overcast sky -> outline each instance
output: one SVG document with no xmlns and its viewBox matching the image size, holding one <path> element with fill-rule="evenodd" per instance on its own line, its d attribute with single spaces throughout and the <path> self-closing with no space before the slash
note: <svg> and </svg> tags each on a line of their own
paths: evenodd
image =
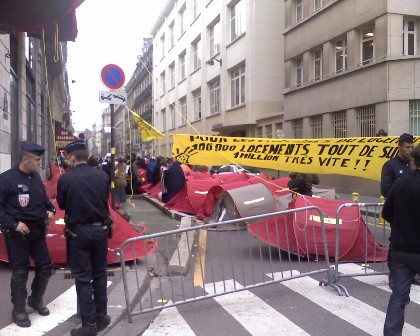
<svg viewBox="0 0 420 336">
<path fill-rule="evenodd" d="M 125 84 L 127 84 L 135 69 L 137 61 L 137 55 L 140 55 L 143 43 L 143 38 L 150 36 L 150 32 L 168 0 L 85 0 L 76 10 L 76 15 L 78 27 L 78 36 L 75 42 L 68 42 L 68 54 L 67 67 L 71 98 L 70 108 L 73 112 L 72 117 L 75 131 L 83 131 L 87 128 L 91 130 L 94 123 L 101 124 L 101 112 L 109 105 L 98 102 L 99 91 L 108 89 L 102 84 L 100 76 L 101 70 L 107 64 L 115 64 L 121 67 L 125 74 Z"/>
</svg>

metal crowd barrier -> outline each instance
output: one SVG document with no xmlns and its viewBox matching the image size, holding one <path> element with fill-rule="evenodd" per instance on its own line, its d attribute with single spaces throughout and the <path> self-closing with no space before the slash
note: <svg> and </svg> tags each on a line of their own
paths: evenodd
<svg viewBox="0 0 420 336">
<path fill-rule="evenodd" d="M 389 247 L 389 236 L 390 232 L 381 216 L 382 207 L 384 203 L 360 203 L 355 202 L 343 204 L 337 209 L 336 216 L 336 229 L 334 267 L 330 281 L 339 288 L 338 292 L 340 296 L 343 295 L 350 296 L 345 286 L 337 283 L 343 278 L 348 277 L 367 276 L 389 274 L 387 263 L 387 251 Z M 340 219 L 342 219 L 342 211 L 350 207 L 358 207 L 361 217 L 366 224 L 363 231 L 364 243 L 364 250 L 365 256 L 364 260 L 356 272 L 352 267 L 350 271 L 345 271 L 347 263 L 339 261 L 340 257 Z M 382 247 L 378 254 L 378 249 L 373 249 L 373 257 L 368 257 L 368 243 L 369 231 L 372 235 L 374 240 L 374 245 L 378 244 Z"/>
<path fill-rule="evenodd" d="M 132 316 L 223 295 L 290 280 L 310 275 L 325 274 L 327 280 L 321 280 L 320 285 L 328 285 L 339 291 L 340 289 L 331 281 L 333 277 L 329 259 L 323 213 L 317 206 L 308 207 L 202 225 L 128 239 L 121 246 L 121 262 L 126 304 L 126 312 L 129 322 L 132 322 Z M 135 262 L 130 271 L 125 265 L 124 250 L 130 248 L 137 240 L 159 239 L 158 247 L 155 253 Z M 189 270 L 179 271 L 183 266 L 171 263 L 162 254 L 170 255 L 174 251 L 175 260 L 181 260 L 186 253 L 190 257 Z M 145 277 L 150 277 L 150 283 L 144 284 L 141 280 L 142 272 L 148 272 Z M 186 245 L 179 247 L 178 239 L 186 240 Z M 248 225 L 248 230 L 243 230 L 245 221 Z M 315 226 L 308 224 L 316 218 Z M 253 234 L 249 233 L 250 224 L 253 228 Z M 294 233 L 298 232 L 299 240 Z M 205 254 L 202 250 L 205 245 Z"/>
</svg>

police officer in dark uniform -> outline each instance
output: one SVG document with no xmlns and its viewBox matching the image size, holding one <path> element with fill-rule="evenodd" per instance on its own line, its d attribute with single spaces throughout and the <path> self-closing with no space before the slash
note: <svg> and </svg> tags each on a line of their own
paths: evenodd
<svg viewBox="0 0 420 336">
<path fill-rule="evenodd" d="M 107 314 L 107 269 L 108 229 L 106 225 L 109 218 L 108 198 L 109 194 L 109 185 L 106 173 L 87 165 L 88 155 L 85 140 L 80 140 L 68 144 L 65 149 L 72 170 L 60 176 L 57 188 L 57 202 L 60 208 L 65 210 L 66 232 L 68 243 L 69 264 L 75 281 L 82 322 L 82 326 L 71 331 L 71 336 L 91 336 L 104 329 L 110 324 L 110 318 Z"/>
<path fill-rule="evenodd" d="M 29 256 L 35 261 L 35 275 L 31 287 L 32 292 L 28 299 L 28 306 L 34 309 L 41 315 L 46 316 L 50 313 L 43 300 L 44 294 L 53 269 L 51 260 L 45 239 L 48 222 L 54 218 L 55 208 L 47 196 L 39 172 L 41 157 L 46 150 L 38 145 L 24 140 L 21 145 L 20 161 L 19 165 L 5 172 L 0 175 L 0 224 L 5 235 L 9 253 L 9 259 L 12 265 L 11 288 L 11 296 L 14 307 L 12 313 L 13 320 L 19 327 L 30 327 L 31 323 L 25 308 L 27 295 L 27 282 L 30 263 Z"/>
<path fill-rule="evenodd" d="M 382 168 L 381 181 L 381 193 L 386 199 L 389 195 L 392 187 L 397 180 L 407 175 L 411 172 L 410 163 L 411 153 L 414 147 L 414 138 L 411 134 L 405 133 L 399 137 L 398 148 L 398 155 L 392 158 L 385 163 Z M 391 264 L 392 262 L 392 251 L 390 248 L 388 258 L 388 266 L 390 270 L 389 277 L 389 285 L 392 290 L 394 284 Z M 413 284 L 420 285 L 420 278 L 417 274 L 413 281 Z"/>
</svg>

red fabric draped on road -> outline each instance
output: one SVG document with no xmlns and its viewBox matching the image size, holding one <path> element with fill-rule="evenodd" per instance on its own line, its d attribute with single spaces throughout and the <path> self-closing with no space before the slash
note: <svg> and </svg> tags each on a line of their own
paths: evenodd
<svg viewBox="0 0 420 336">
<path fill-rule="evenodd" d="M 248 225 L 248 230 L 255 236 L 272 246 L 303 256 L 315 257 L 316 253 L 324 257 L 324 246 L 319 212 L 315 210 L 308 210 L 294 214 L 280 215 Z M 347 207 L 341 211 L 339 221 L 339 262 L 358 262 L 371 261 L 381 261 L 387 258 L 387 252 L 375 240 L 365 223 L 358 207 Z M 295 201 L 289 203 L 288 209 L 316 206 L 321 209 L 326 219 L 325 230 L 329 257 L 333 258 L 335 254 L 336 242 L 336 213 L 340 205 L 345 204 L 345 201 L 327 199 L 304 196 L 298 196 Z"/>
<path fill-rule="evenodd" d="M 110 208 L 110 214 L 114 219 L 114 237 L 108 241 L 108 253 L 107 258 L 108 264 L 120 263 L 120 246 L 126 239 L 138 237 L 147 231 L 147 227 L 143 225 L 134 224 L 140 229 L 138 233 L 133 227 L 118 211 L 114 210 Z M 59 209 L 56 200 L 52 198 L 51 200 L 57 210 L 56 215 L 49 225 L 47 240 L 50 253 L 54 266 L 59 267 L 65 267 L 67 264 L 66 249 L 66 240 L 63 235 L 64 225 L 64 211 Z M 129 261 L 142 258 L 154 251 L 157 246 L 157 241 L 146 241 L 142 240 L 126 246 L 124 252 L 125 261 Z M 57 166 L 51 161 L 50 167 L 52 178 L 44 183 L 49 194 L 56 193 L 57 183 L 60 172 Z M 0 261 L 8 262 L 8 257 L 4 237 L 0 237 Z"/>
</svg>

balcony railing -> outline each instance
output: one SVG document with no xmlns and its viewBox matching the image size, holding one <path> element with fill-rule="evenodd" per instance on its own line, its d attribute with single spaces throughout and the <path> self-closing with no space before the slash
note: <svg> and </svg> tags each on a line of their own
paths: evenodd
<svg viewBox="0 0 420 336">
<path fill-rule="evenodd" d="M 149 84 L 134 100 L 133 108 L 137 108 L 146 97 L 150 97 L 152 94 L 152 84 Z"/>
</svg>

